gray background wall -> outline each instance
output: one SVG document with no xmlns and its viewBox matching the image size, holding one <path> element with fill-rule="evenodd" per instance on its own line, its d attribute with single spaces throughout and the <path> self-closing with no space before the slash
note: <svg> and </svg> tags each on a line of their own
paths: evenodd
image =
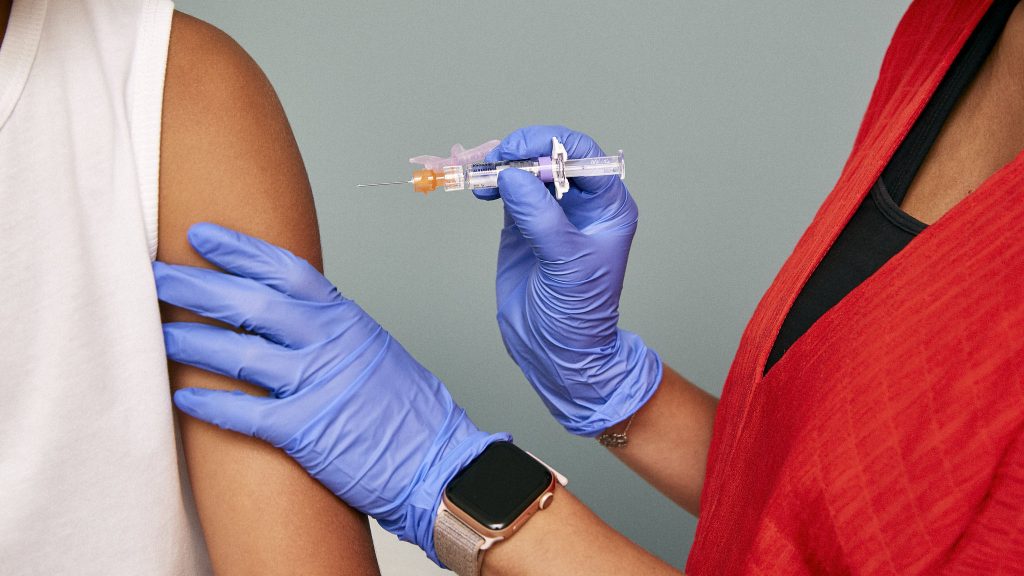
<svg viewBox="0 0 1024 576">
<path fill-rule="evenodd" d="M 676 369 L 717 396 L 744 326 L 757 301 L 841 171 L 889 39 L 908 1 L 703 2 L 673 1 L 276 2 L 268 0 L 177 1 L 177 8 L 224 28 L 250 52 L 277 88 L 303 153 L 316 196 L 328 276 L 391 331 L 419 360 L 439 375 L 481 428 L 512 431 L 517 441 L 569 476 L 573 491 L 617 529 L 676 566 L 683 567 L 696 522 L 632 474 L 593 441 L 570 437 L 553 421 L 503 349 L 494 318 L 493 277 L 502 206 L 459 193 L 437 193 L 425 198 L 404 187 L 355 189 L 355 183 L 409 178 L 408 157 L 420 154 L 444 155 L 456 141 L 469 147 L 529 123 L 561 123 L 589 133 L 607 150 L 625 149 L 628 185 L 642 211 L 621 307 L 623 326 L 639 333 Z M 377 539 L 384 575 L 429 573 L 418 551 L 385 535 Z"/>
</svg>

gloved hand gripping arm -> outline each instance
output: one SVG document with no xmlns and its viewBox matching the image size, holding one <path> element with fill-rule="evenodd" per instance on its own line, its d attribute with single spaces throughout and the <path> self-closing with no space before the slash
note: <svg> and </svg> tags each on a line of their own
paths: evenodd
<svg viewBox="0 0 1024 576">
<path fill-rule="evenodd" d="M 259 385 L 271 392 L 269 397 L 200 389 L 182 389 L 174 395 L 175 404 L 186 413 L 224 428 L 262 439 L 284 450 L 324 485 L 355 508 L 378 519 L 383 528 L 420 546 L 434 562 L 433 524 L 443 488 L 452 477 L 492 442 L 511 439 L 508 434 L 489 434 L 478 430 L 436 377 L 415 361 L 395 339 L 304 260 L 266 242 L 209 223 L 192 226 L 188 239 L 202 256 L 230 274 L 189 267 L 154 263 L 159 299 L 246 330 L 247 334 L 196 323 L 169 323 L 164 328 L 168 358 Z"/>
</svg>

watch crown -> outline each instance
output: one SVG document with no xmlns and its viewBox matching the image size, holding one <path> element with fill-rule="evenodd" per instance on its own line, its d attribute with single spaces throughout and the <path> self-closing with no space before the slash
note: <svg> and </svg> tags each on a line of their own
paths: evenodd
<svg viewBox="0 0 1024 576">
<path fill-rule="evenodd" d="M 543 510 L 550 506 L 553 496 L 553 492 L 549 492 L 544 494 L 541 499 L 539 503 L 539 509 Z"/>
</svg>

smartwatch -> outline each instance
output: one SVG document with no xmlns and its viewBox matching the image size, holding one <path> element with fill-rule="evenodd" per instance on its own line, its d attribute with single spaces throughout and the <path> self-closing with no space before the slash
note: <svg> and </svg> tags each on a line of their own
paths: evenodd
<svg viewBox="0 0 1024 576">
<path fill-rule="evenodd" d="M 451 570 L 462 576 L 479 576 L 483 558 L 483 552 L 499 541 L 509 538 L 536 512 L 547 508 L 552 501 L 557 485 L 567 485 L 566 478 L 532 455 L 509 442 L 496 442 L 490 445 L 451 480 L 444 490 L 434 529 L 434 541 L 437 557 Z"/>
</svg>

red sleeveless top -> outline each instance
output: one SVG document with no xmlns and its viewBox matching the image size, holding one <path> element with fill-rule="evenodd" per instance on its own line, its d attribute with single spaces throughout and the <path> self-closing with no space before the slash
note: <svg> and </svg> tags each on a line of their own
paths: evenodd
<svg viewBox="0 0 1024 576">
<path fill-rule="evenodd" d="M 896 31 L 850 157 L 836 185 L 760 303 L 741 340 L 717 412 L 696 538 L 686 570 L 691 576 L 747 574 L 1024 574 L 1024 153 L 1014 159 L 932 225 L 821 318 L 762 376 L 775 336 L 800 289 L 866 195 L 992 1 L 921 0 L 912 4 Z"/>
</svg>

